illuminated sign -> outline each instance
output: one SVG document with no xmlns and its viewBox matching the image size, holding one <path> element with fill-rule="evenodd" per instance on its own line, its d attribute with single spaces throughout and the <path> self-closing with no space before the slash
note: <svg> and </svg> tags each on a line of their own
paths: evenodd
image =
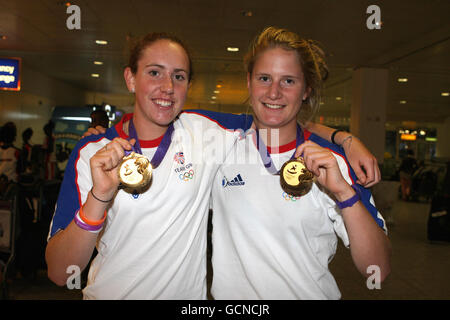
<svg viewBox="0 0 450 320">
<path fill-rule="evenodd" d="M 0 90 L 7 90 L 20 91 L 20 80 L 21 58 L 0 58 Z"/>
<path fill-rule="evenodd" d="M 412 134 L 401 134 L 401 139 L 403 140 L 407 140 L 412 141 L 416 140 L 416 135 Z"/>
</svg>

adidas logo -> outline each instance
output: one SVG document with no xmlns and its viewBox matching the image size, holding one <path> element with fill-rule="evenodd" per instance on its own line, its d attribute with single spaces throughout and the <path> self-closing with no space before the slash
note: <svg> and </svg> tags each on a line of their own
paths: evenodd
<svg viewBox="0 0 450 320">
<path fill-rule="evenodd" d="M 222 185 L 224 188 L 228 186 L 240 186 L 245 185 L 245 183 L 242 178 L 240 174 L 238 174 L 234 179 L 230 181 L 224 176 L 222 181 Z"/>
</svg>

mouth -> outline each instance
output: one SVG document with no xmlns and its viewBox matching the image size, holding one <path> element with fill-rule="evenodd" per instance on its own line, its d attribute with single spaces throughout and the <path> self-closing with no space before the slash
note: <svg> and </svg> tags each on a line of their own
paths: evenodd
<svg viewBox="0 0 450 320">
<path fill-rule="evenodd" d="M 165 99 L 153 99 L 152 101 L 157 105 L 161 107 L 172 107 L 174 105 L 174 101 L 169 100 Z"/>
<path fill-rule="evenodd" d="M 270 109 L 275 109 L 273 110 L 280 109 L 281 109 L 285 107 L 287 105 L 277 104 L 271 104 L 262 102 L 262 104 L 266 107 Z"/>
</svg>

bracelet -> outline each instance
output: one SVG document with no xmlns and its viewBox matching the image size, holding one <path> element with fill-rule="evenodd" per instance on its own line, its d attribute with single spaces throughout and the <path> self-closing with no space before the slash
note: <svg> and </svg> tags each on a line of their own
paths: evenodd
<svg viewBox="0 0 450 320">
<path fill-rule="evenodd" d="M 336 145 L 340 145 L 336 143 L 334 139 L 335 139 L 335 135 L 339 132 L 343 132 L 345 130 L 337 129 L 332 133 L 331 138 L 331 142 Z"/>
<path fill-rule="evenodd" d="M 95 221 L 87 219 L 84 214 L 82 208 L 81 206 L 78 212 L 79 214 L 79 216 L 84 223 L 95 227 L 95 226 L 99 226 L 103 224 L 106 218 L 107 214 L 106 210 L 105 210 L 103 218 L 100 220 Z"/>
<path fill-rule="evenodd" d="M 111 202 L 114 198 L 114 197 L 109 200 L 104 200 L 100 199 L 93 194 L 93 186 L 90 191 L 92 195 L 94 198 L 95 199 L 101 202 L 106 203 L 107 203 Z"/>
<path fill-rule="evenodd" d="M 355 203 L 361 199 L 360 192 L 358 188 L 354 185 L 352 183 L 351 187 L 355 190 L 356 194 L 350 198 L 342 202 L 336 201 L 337 206 L 342 210 L 342 209 L 353 206 Z"/>
<path fill-rule="evenodd" d="M 96 226 L 89 225 L 83 222 L 81 218 L 80 219 L 79 211 L 77 211 L 74 218 L 74 221 L 77 226 L 86 231 L 93 233 L 99 233 L 103 228 L 103 224 Z"/>
</svg>

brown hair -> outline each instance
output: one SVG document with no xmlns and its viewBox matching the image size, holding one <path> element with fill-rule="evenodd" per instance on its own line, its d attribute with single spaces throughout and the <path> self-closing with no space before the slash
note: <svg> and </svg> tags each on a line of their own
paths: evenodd
<svg viewBox="0 0 450 320">
<path fill-rule="evenodd" d="M 192 61 L 189 50 L 185 44 L 181 40 L 175 36 L 167 33 L 160 32 L 152 32 L 154 33 L 149 33 L 143 37 L 138 39 L 132 46 L 130 52 L 129 59 L 127 67 L 129 67 L 134 75 L 137 73 L 138 62 L 141 57 L 142 51 L 146 49 L 146 48 L 159 40 L 168 40 L 181 46 L 184 50 L 188 58 L 189 65 L 188 76 L 188 81 L 190 82 L 193 76 L 193 72 Z"/>
<path fill-rule="evenodd" d="M 299 60 L 304 76 L 307 87 L 309 87 L 311 91 L 307 99 L 303 103 L 299 113 L 300 121 L 303 124 L 312 118 L 318 110 L 320 105 L 321 94 L 323 87 L 323 82 L 328 78 L 328 67 L 325 61 L 325 53 L 316 41 L 304 39 L 295 33 L 285 29 L 273 27 L 268 27 L 261 32 L 254 40 L 251 44 L 249 49 L 244 59 L 247 72 L 251 75 L 253 71 L 254 65 L 259 55 L 266 50 L 279 47 L 288 50 L 292 50 L 298 53 Z"/>
</svg>

